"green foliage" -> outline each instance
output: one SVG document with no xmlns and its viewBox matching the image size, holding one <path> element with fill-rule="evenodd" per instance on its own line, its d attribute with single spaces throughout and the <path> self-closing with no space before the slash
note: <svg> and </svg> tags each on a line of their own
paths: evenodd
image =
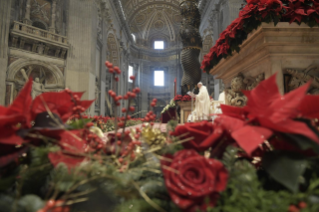
<svg viewBox="0 0 319 212">
<path fill-rule="evenodd" d="M 265 153 L 263 160 L 263 166 L 270 176 L 278 182 L 285 186 L 289 189 L 294 192 L 298 191 L 300 177 L 302 176 L 307 166 L 307 162 L 305 157 L 296 153 L 276 150 L 274 151 Z"/>
<path fill-rule="evenodd" d="M 88 123 L 92 122 L 93 119 L 75 119 L 77 120 L 73 120 L 68 123 L 70 131 L 71 130 L 82 129 L 86 127 L 84 126 Z"/>
<path fill-rule="evenodd" d="M 256 168 L 246 160 L 236 160 L 235 156 L 238 150 L 233 147 L 228 147 L 223 157 L 223 161 L 229 172 L 229 179 L 227 189 L 223 192 L 222 192 L 216 207 L 208 209 L 207 212 L 248 212 L 252 211 L 257 212 L 283 212 L 288 211 L 288 207 L 291 205 L 298 205 L 298 203 L 302 201 L 306 202 L 307 206 L 302 212 L 317 212 L 319 209 L 319 179 L 315 176 L 313 177 L 307 190 L 303 192 L 292 193 L 287 190 L 281 190 L 277 191 L 264 189 L 262 182 L 257 175 Z M 284 164 L 281 164 L 281 168 L 285 169 Z M 278 157 L 274 156 L 274 160 L 278 160 Z M 278 163 L 282 163 L 281 158 L 278 162 Z"/>
<path fill-rule="evenodd" d="M 50 173 L 53 168 L 53 167 L 49 161 L 47 155 L 49 152 L 58 150 L 58 147 L 55 147 L 50 145 L 45 147 L 41 147 L 31 148 L 29 153 L 28 154 L 30 162 L 28 166 L 23 166 L 25 167 L 21 170 L 19 184 L 21 187 L 21 195 L 26 195 L 30 194 L 41 195 L 42 191 L 41 190 L 47 179 L 48 174 Z"/>
</svg>

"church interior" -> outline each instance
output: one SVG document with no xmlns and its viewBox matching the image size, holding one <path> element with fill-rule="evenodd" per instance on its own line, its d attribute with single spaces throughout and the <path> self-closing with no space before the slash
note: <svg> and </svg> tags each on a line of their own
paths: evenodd
<svg viewBox="0 0 319 212">
<path fill-rule="evenodd" d="M 319 212 L 319 0 L 0 0 L 0 212 L 225 212 L 229 211 L 248 212 Z"/>
</svg>

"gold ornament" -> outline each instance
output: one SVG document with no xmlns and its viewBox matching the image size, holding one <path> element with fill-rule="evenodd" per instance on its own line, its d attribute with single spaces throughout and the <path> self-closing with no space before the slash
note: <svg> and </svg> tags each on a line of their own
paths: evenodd
<svg viewBox="0 0 319 212">
<path fill-rule="evenodd" d="M 142 133 L 143 139 L 149 146 L 151 148 L 162 146 L 166 144 L 166 138 L 163 133 L 162 133 L 160 129 L 154 128 L 148 124 L 146 124 L 146 126 L 142 129 Z"/>
</svg>

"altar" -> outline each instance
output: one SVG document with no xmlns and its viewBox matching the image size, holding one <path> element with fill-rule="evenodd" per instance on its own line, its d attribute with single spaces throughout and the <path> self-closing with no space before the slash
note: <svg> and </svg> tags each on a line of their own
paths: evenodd
<svg viewBox="0 0 319 212">
<path fill-rule="evenodd" d="M 181 124 L 186 123 L 189 115 L 191 114 L 192 110 L 192 102 L 190 101 L 186 101 L 184 102 L 180 101 L 181 102 L 178 102 L 179 107 L 180 105 L 180 122 Z"/>
</svg>

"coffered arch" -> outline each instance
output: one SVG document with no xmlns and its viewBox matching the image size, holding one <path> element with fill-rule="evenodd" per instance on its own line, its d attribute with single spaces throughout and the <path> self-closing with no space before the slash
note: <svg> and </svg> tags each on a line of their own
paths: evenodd
<svg viewBox="0 0 319 212">
<path fill-rule="evenodd" d="M 141 46 L 150 47 L 149 43 L 152 37 L 156 36 L 160 36 L 164 38 L 168 43 L 168 47 L 174 46 L 179 38 L 179 27 L 181 22 L 180 7 L 179 9 L 180 0 L 121 0 L 126 17 L 130 30 L 136 37 L 136 45 Z"/>
</svg>

